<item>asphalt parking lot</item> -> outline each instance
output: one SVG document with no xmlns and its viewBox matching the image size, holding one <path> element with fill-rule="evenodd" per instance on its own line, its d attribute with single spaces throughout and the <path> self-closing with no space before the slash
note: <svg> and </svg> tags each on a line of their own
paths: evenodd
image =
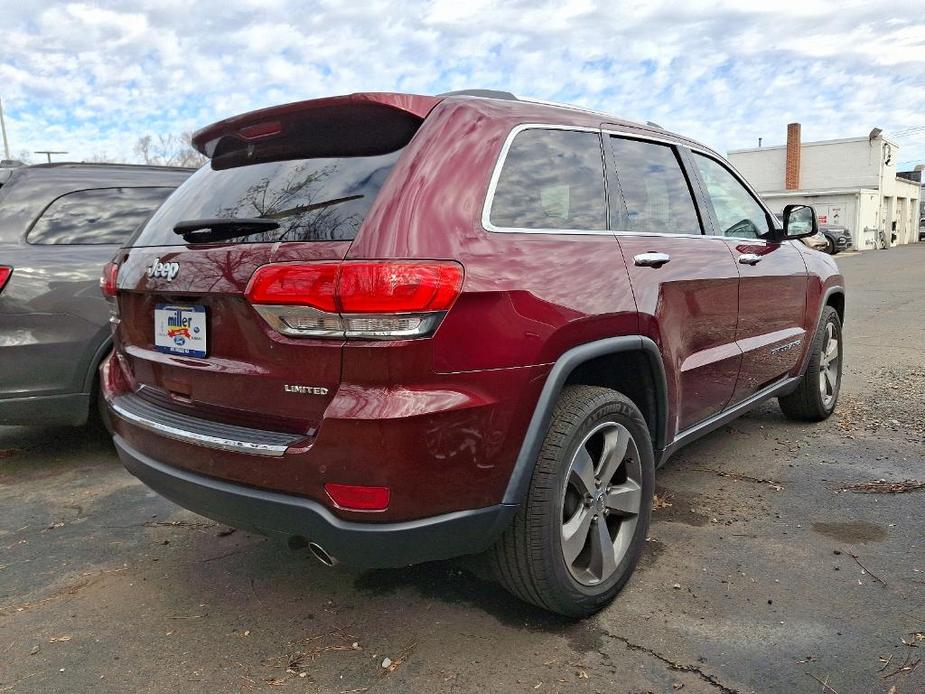
<svg viewBox="0 0 925 694">
<path fill-rule="evenodd" d="M 64 429 L 0 428 L 0 692 L 223 692 L 275 690 L 298 692 L 557 692 L 925 692 L 925 582 L 925 489 L 882 494 L 881 485 L 852 490 L 849 485 L 925 479 L 925 269 L 925 244 L 837 258 L 849 284 L 844 385 L 837 413 L 820 426 L 786 422 L 773 402 L 683 450 L 660 471 L 658 503 L 643 564 L 617 602 L 593 619 L 570 623 L 520 603 L 485 578 L 471 561 L 443 562 L 404 569 L 362 572 L 322 566 L 305 553 L 195 516 L 154 495 L 123 470 L 104 435 Z"/>
</svg>

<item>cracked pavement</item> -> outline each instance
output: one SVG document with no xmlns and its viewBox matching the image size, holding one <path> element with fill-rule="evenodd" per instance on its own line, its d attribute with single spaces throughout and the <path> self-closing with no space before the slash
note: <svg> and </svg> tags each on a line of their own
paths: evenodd
<svg viewBox="0 0 925 694">
<path fill-rule="evenodd" d="M 400 570 L 357 571 L 325 568 L 303 552 L 196 517 L 151 493 L 121 468 L 106 438 L 79 430 L 0 427 L 0 692 L 230 691 L 357 692 L 821 692 L 923 692 L 925 683 L 925 611 L 925 489 L 890 495 L 842 491 L 846 485 L 880 480 L 925 480 L 925 327 L 925 248 L 924 244 L 837 258 L 848 283 L 844 387 L 837 414 L 819 426 L 787 422 L 773 401 L 681 451 L 656 475 L 660 496 L 672 505 L 656 510 L 643 563 L 619 599 L 595 618 L 574 623 L 521 604 L 487 579 L 472 561 L 439 562 Z"/>
</svg>

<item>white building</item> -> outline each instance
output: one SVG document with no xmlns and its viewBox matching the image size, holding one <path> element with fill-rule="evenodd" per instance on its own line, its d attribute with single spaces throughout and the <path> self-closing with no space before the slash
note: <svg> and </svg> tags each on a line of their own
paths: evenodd
<svg viewBox="0 0 925 694">
<path fill-rule="evenodd" d="M 917 242 L 921 187 L 916 182 L 897 177 L 898 145 L 883 136 L 878 128 L 867 137 L 801 143 L 800 124 L 788 124 L 788 140 L 786 145 L 729 151 L 729 159 L 776 212 L 782 211 L 785 205 L 793 203 L 811 204 L 815 209 L 820 223 L 844 226 L 851 232 L 855 249 L 862 250 L 881 246 Z"/>
</svg>

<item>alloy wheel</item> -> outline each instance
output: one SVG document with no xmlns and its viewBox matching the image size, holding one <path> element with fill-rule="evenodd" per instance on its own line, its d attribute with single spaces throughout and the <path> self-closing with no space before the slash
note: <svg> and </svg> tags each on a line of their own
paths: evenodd
<svg viewBox="0 0 925 694">
<path fill-rule="evenodd" d="M 639 452 L 633 437 L 627 428 L 615 422 L 605 422 L 594 428 L 583 440 L 572 457 L 566 480 L 562 514 L 561 545 L 566 565 L 575 581 L 587 586 L 598 585 L 614 574 L 630 546 L 642 505 L 642 472 Z"/>
<path fill-rule="evenodd" d="M 820 357 L 819 376 L 819 388 L 823 404 L 826 409 L 831 407 L 838 393 L 840 375 L 839 364 L 840 358 L 838 337 L 834 323 L 829 322 L 826 326 L 826 330 L 822 353 Z"/>
</svg>

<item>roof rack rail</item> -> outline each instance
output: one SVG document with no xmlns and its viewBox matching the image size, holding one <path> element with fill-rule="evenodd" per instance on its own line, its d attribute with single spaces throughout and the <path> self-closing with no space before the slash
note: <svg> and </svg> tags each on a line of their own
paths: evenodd
<svg viewBox="0 0 925 694">
<path fill-rule="evenodd" d="M 520 100 L 513 93 L 505 91 L 485 89 L 463 89 L 441 93 L 437 95 L 441 97 L 456 96 L 470 96 L 487 98 L 510 100 Z"/>
</svg>

